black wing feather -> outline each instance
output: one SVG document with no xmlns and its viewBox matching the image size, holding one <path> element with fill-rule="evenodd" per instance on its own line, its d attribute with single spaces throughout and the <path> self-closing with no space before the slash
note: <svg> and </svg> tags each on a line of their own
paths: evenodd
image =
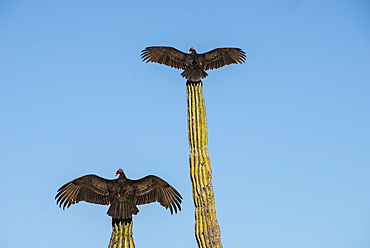
<svg viewBox="0 0 370 248">
<path fill-rule="evenodd" d="M 244 63 L 247 57 L 245 53 L 242 49 L 238 48 L 217 48 L 202 54 L 198 54 L 200 55 L 199 59 L 202 62 L 204 70 L 210 70 L 215 69 L 231 64 Z"/>
<path fill-rule="evenodd" d="M 172 47 L 158 46 L 151 46 L 153 47 L 148 47 L 143 50 L 142 49 L 141 58 L 142 58 L 144 62 L 154 62 L 162 64 L 178 69 L 185 69 L 187 65 L 187 61 L 191 58 L 190 54 L 185 53 L 176 49 Z"/>
<path fill-rule="evenodd" d="M 157 176 L 150 175 L 138 180 L 132 180 L 133 185 L 135 185 L 136 190 L 134 200 L 134 204 L 140 205 L 149 203 L 157 201 L 164 207 L 170 209 L 171 215 L 173 212 L 177 213 L 177 211 L 181 209 L 180 203 L 182 202 L 182 197 L 178 191 L 165 181 Z"/>
<path fill-rule="evenodd" d="M 100 177 L 96 175 L 85 175 L 69 182 L 60 187 L 57 194 L 55 198 L 59 207 L 68 208 L 73 204 L 77 203 L 80 201 L 85 201 L 91 203 L 105 205 L 109 205 L 109 199 L 108 184 L 113 180 L 108 180 Z"/>
</svg>

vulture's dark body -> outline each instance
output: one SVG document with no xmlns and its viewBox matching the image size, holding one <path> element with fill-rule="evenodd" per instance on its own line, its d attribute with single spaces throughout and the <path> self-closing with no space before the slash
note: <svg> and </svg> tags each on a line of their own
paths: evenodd
<svg viewBox="0 0 370 248">
<path fill-rule="evenodd" d="M 198 54 L 194 48 L 190 48 L 190 54 L 178 50 L 172 47 L 155 46 L 151 47 L 148 47 L 143 50 L 141 54 L 143 61 L 148 62 L 154 62 L 166 65 L 175 68 L 185 70 L 180 74 L 189 81 L 197 82 L 209 75 L 205 71 L 219 68 L 231 64 L 244 63 L 246 59 L 246 55 L 245 52 L 238 48 L 218 48 L 202 54 Z"/>
<path fill-rule="evenodd" d="M 139 211 L 136 205 L 146 204 L 157 201 L 163 206 L 170 209 L 171 214 L 181 209 L 180 205 L 182 197 L 174 188 L 165 181 L 156 176 L 150 175 L 138 180 L 129 180 L 122 171 L 118 179 L 112 180 L 107 179 L 94 175 L 89 175 L 83 176 L 67 183 L 60 188 L 55 198 L 60 207 L 67 208 L 80 201 L 84 201 L 97 204 L 110 205 L 107 214 L 116 219 L 126 219 L 131 218 L 133 214 L 137 214 Z"/>
</svg>

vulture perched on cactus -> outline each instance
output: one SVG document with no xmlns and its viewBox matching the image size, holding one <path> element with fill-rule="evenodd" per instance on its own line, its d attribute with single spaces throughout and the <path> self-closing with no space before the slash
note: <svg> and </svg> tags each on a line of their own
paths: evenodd
<svg viewBox="0 0 370 248">
<path fill-rule="evenodd" d="M 182 197 L 176 189 L 159 177 L 152 175 L 147 176 L 137 180 L 131 180 L 126 177 L 122 169 L 118 169 L 116 173 L 119 177 L 113 180 L 106 179 L 95 175 L 86 175 L 73 180 L 65 184 L 59 188 L 56 196 L 57 204 L 64 209 L 80 201 L 85 201 L 91 203 L 105 205 L 110 205 L 107 214 L 115 219 L 130 219 L 134 213 L 136 215 L 139 211 L 136 205 L 146 204 L 157 201 L 164 207 L 169 209 L 171 213 L 181 210 Z"/>
<path fill-rule="evenodd" d="M 231 64 L 244 63 L 247 57 L 244 51 L 239 48 L 217 48 L 205 53 L 198 54 L 192 46 L 189 50 L 190 54 L 178 50 L 172 47 L 156 46 L 144 48 L 141 54 L 141 58 L 146 62 L 154 62 L 166 65 L 178 69 L 184 70 L 180 75 L 190 81 L 197 82 L 208 76 L 205 70 L 212 70 Z"/>
</svg>

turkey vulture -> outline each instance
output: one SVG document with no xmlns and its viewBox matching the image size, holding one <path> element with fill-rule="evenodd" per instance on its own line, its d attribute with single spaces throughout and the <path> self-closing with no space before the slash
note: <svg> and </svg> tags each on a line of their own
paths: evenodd
<svg viewBox="0 0 370 248">
<path fill-rule="evenodd" d="M 180 75 L 190 81 L 197 82 L 209 75 L 205 71 L 219 68 L 231 64 L 244 63 L 246 59 L 246 55 L 244 51 L 239 48 L 217 48 L 205 53 L 199 54 L 196 51 L 192 46 L 189 50 L 190 54 L 178 50 L 172 47 L 152 46 L 144 49 L 141 54 L 141 58 L 146 62 L 154 62 L 166 65 L 178 69 L 184 70 Z"/>
<path fill-rule="evenodd" d="M 159 177 L 152 175 L 147 176 L 137 180 L 131 180 L 126 177 L 122 169 L 118 169 L 116 173 L 116 177 L 119 173 L 119 178 L 113 180 L 105 179 L 96 175 L 86 175 L 73 180 L 60 187 L 55 198 L 59 207 L 68 208 L 73 204 L 83 201 L 104 205 L 110 205 L 107 214 L 115 219 L 130 219 L 134 213 L 136 215 L 139 211 L 136 205 L 141 205 L 157 201 L 172 213 L 181 210 L 182 197 L 176 189 Z"/>
</svg>

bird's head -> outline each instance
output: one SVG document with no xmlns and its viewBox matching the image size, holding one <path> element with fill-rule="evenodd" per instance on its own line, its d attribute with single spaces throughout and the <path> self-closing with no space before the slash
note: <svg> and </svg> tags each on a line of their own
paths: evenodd
<svg viewBox="0 0 370 248">
<path fill-rule="evenodd" d="M 118 175 L 124 174 L 124 172 L 121 168 L 119 169 L 118 169 L 115 175 L 117 176 Z"/>
<path fill-rule="evenodd" d="M 190 47 L 189 52 L 195 51 L 196 50 L 192 47 Z"/>
</svg>

